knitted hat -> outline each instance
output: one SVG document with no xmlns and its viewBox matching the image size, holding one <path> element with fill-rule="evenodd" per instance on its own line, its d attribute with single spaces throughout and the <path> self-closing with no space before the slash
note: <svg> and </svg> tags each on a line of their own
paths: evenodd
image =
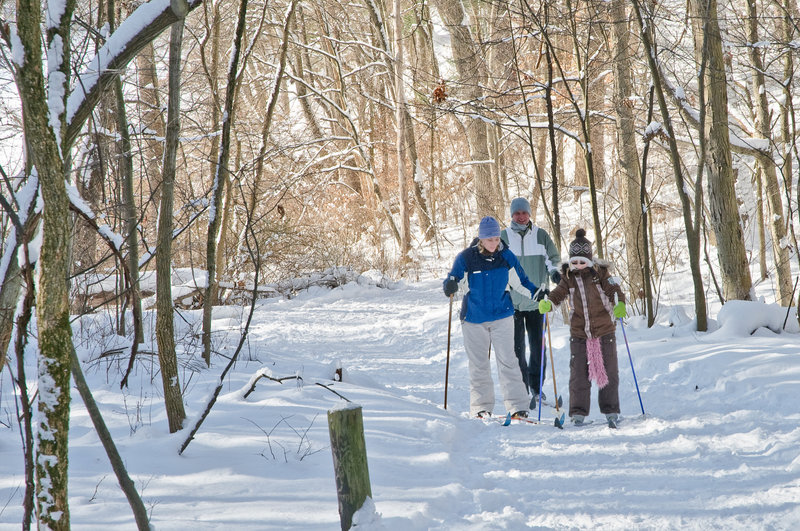
<svg viewBox="0 0 800 531">
<path fill-rule="evenodd" d="M 485 239 L 495 237 L 500 237 L 500 226 L 498 222 L 495 218 L 490 216 L 485 216 L 481 221 L 479 225 L 478 236 L 479 239 Z"/>
<path fill-rule="evenodd" d="M 577 257 L 587 258 L 590 262 L 592 259 L 592 243 L 585 238 L 586 232 L 583 228 L 576 230 L 576 236 L 569 246 L 569 252 L 570 260 Z"/>
<path fill-rule="evenodd" d="M 528 200 L 522 197 L 517 197 L 511 201 L 510 208 L 510 215 L 513 216 L 517 212 L 527 212 L 530 216 L 531 212 L 530 204 Z"/>
</svg>

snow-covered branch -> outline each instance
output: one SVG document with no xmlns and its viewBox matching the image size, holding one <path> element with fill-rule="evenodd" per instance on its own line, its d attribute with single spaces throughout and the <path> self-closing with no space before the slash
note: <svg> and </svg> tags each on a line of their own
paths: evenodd
<svg viewBox="0 0 800 531">
<path fill-rule="evenodd" d="M 68 97 L 66 113 L 67 129 L 67 145 L 71 145 L 104 90 L 126 64 L 136 56 L 138 52 L 169 26 L 181 18 L 181 14 L 174 11 L 171 0 L 153 0 L 143 4 L 124 20 L 109 38 L 84 70 L 78 75 L 75 89 Z M 202 0 L 189 0 L 184 15 L 202 4 Z"/>
</svg>

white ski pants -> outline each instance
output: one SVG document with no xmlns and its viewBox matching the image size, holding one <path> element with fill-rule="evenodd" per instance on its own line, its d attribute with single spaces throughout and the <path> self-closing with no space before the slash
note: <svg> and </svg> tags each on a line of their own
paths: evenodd
<svg viewBox="0 0 800 531">
<path fill-rule="evenodd" d="M 519 368 L 519 364 L 514 351 L 514 325 L 513 316 L 502 319 L 481 323 L 461 322 L 465 348 L 469 362 L 470 390 L 470 414 L 474 416 L 481 411 L 494 412 L 495 396 L 489 356 L 490 344 L 492 349 L 492 356 L 496 363 L 500 386 L 503 396 L 505 408 L 509 413 L 529 410 L 529 397 Z"/>
</svg>

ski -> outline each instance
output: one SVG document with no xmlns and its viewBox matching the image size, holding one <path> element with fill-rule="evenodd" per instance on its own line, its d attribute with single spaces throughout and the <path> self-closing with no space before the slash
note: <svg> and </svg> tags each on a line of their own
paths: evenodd
<svg viewBox="0 0 800 531">
<path fill-rule="evenodd" d="M 522 422 L 530 424 L 545 424 L 545 422 L 540 421 L 529 418 L 517 417 L 512 417 L 510 413 L 508 413 L 500 425 L 508 426 L 515 422 Z M 561 417 L 556 417 L 553 425 L 559 429 L 563 429 L 563 423 L 566 414 L 562 413 Z"/>
<path fill-rule="evenodd" d="M 555 409 L 561 409 L 563 406 L 563 398 L 559 395 L 557 399 L 555 404 L 547 400 L 542 401 L 541 404 Z M 530 409 L 537 409 L 539 404 L 538 398 L 535 402 L 535 406 Z"/>
</svg>

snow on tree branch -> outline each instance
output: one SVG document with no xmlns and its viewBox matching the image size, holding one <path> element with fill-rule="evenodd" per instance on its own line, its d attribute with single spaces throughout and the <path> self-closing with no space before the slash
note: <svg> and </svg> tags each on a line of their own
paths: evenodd
<svg viewBox="0 0 800 531">
<path fill-rule="evenodd" d="M 69 95 L 67 103 L 67 141 L 70 146 L 98 100 L 103 89 L 138 52 L 164 30 L 180 18 L 173 8 L 170 0 L 151 0 L 138 8 L 120 24 L 78 77 L 74 91 Z M 186 13 L 190 12 L 201 4 L 203 0 L 189 0 Z"/>
</svg>

